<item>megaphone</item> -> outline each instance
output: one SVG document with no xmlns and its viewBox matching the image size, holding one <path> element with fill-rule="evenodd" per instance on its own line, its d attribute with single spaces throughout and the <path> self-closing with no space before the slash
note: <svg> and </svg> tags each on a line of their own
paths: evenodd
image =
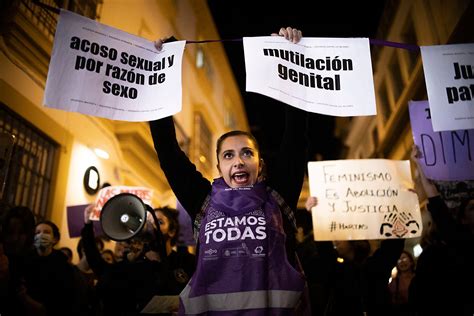
<svg viewBox="0 0 474 316">
<path fill-rule="evenodd" d="M 149 207 L 136 195 L 129 193 L 120 193 L 109 199 L 104 205 L 100 214 L 100 220 L 103 232 L 111 239 L 117 241 L 122 241 L 130 239 L 137 235 L 143 228 L 146 222 L 147 208 Z"/>
</svg>

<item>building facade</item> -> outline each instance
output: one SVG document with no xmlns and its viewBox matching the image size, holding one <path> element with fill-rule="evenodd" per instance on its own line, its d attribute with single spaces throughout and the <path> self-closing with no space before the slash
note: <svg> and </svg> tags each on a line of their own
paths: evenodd
<svg viewBox="0 0 474 316">
<path fill-rule="evenodd" d="M 399 160 L 408 160 L 410 156 L 413 140 L 408 108 L 408 102 L 412 100 L 416 101 L 427 100 L 427 95 L 420 52 L 384 46 L 371 46 L 372 62 L 377 109 L 377 115 L 351 118 L 338 118 L 336 122 L 336 133 L 342 139 L 345 146 L 344 153 L 341 159 L 357 159 L 380 158 Z M 468 43 L 474 42 L 474 6 L 472 1 L 464 0 L 447 1 L 402 0 L 398 1 L 388 1 L 380 23 L 377 38 L 384 40 L 421 46 Z M 426 211 L 426 199 L 417 181 L 416 170 L 413 171 L 415 187 L 419 193 L 423 216 Z M 416 244 L 418 240 L 407 240 L 408 246 Z"/>
<path fill-rule="evenodd" d="M 63 8 L 80 14 L 107 25 L 152 41 L 158 38 L 173 35 L 179 39 L 193 40 L 218 39 L 218 34 L 205 1 L 166 0 L 160 1 L 80 0 L 44 0 L 40 1 L 24 0 L 2 2 L 0 48 L 0 132 L 15 136 L 12 155 L 5 174 L 2 201 L 12 205 L 22 205 L 30 207 L 38 217 L 53 220 L 60 228 L 62 239 L 59 245 L 74 249 L 78 238 L 69 238 L 66 207 L 91 203 L 95 201 L 97 192 L 86 189 L 84 183 L 85 173 L 90 176 L 85 180 L 100 188 L 106 185 L 142 186 L 153 190 L 153 206 L 176 206 L 176 200 L 161 169 L 155 153 L 147 122 L 116 121 L 48 108 L 43 105 L 43 96 L 58 15 L 49 8 Z M 231 129 L 249 130 L 242 99 L 223 48 L 220 43 L 206 44 L 187 44 L 183 60 L 183 80 L 182 111 L 175 116 L 178 138 L 181 146 L 202 173 L 209 179 L 216 177 L 215 141 L 219 135 Z M 85 172 L 94 166 L 98 173 Z"/>
<path fill-rule="evenodd" d="M 348 159 L 369 158 L 408 159 L 413 142 L 408 113 L 408 100 L 427 100 L 427 95 L 420 52 L 384 46 L 372 46 L 372 55 L 374 86 L 376 95 L 377 115 L 373 116 L 346 118 L 338 118 L 338 134 L 343 138 L 346 149 L 343 157 Z M 472 1 L 465 0 L 453 1 L 403 1 L 389 1 L 381 20 L 377 37 L 384 40 L 421 46 L 426 45 L 438 45 L 473 42 L 473 32 L 473 6 Z"/>
</svg>

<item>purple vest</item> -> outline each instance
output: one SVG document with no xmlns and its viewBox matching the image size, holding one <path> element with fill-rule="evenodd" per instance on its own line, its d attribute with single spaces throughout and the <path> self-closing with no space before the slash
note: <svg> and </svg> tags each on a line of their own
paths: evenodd
<svg viewBox="0 0 474 316">
<path fill-rule="evenodd" d="M 221 177 L 213 182 L 210 202 L 205 211 L 199 231 L 199 259 L 195 273 L 186 287 L 180 295 L 180 315 L 294 315 L 294 308 L 300 299 L 305 283 L 304 276 L 290 265 L 287 259 L 285 244 L 286 236 L 283 229 L 282 216 L 278 204 L 267 189 L 264 183 L 257 183 L 253 187 L 229 188 Z"/>
</svg>

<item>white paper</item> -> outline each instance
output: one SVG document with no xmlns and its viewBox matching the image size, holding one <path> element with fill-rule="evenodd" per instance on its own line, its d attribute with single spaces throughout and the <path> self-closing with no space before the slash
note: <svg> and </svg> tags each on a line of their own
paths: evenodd
<svg viewBox="0 0 474 316">
<path fill-rule="evenodd" d="M 152 298 L 142 310 L 141 313 L 147 314 L 170 313 L 177 312 L 179 307 L 179 295 L 173 296 L 156 296 L 155 294 Z"/>
<path fill-rule="evenodd" d="M 421 50 L 426 86 L 427 90 L 433 128 L 434 132 L 468 129 L 474 129 L 474 44 L 458 44 L 454 45 L 421 46 Z"/>
<path fill-rule="evenodd" d="M 413 188 L 409 161 L 400 161 L 381 159 L 359 159 L 357 160 L 340 160 L 313 162 L 308 163 L 310 195 L 318 198 L 318 205 L 312 209 L 313 225 L 315 240 L 346 240 L 408 238 L 421 236 L 422 224 L 417 194 L 409 190 Z"/>
<path fill-rule="evenodd" d="M 172 115 L 180 111 L 182 102 L 181 77 L 182 59 L 185 41 L 181 41 L 164 44 L 162 51 L 157 51 L 152 42 L 102 24 L 71 12 L 62 9 L 55 36 L 43 103 L 48 107 L 117 120 L 132 121 L 149 121 Z"/>
<path fill-rule="evenodd" d="M 376 114 L 376 106 L 369 43 L 368 38 L 302 38 L 300 42 L 296 44 L 292 43 L 281 37 L 272 36 L 268 37 L 247 37 L 243 39 L 246 71 L 246 90 L 259 93 L 281 101 L 297 108 L 311 112 L 335 116 L 360 116 Z"/>
</svg>

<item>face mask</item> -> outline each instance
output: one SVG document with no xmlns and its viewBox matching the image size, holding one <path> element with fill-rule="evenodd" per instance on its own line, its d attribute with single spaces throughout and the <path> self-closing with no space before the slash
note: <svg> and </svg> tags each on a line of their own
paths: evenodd
<svg viewBox="0 0 474 316">
<path fill-rule="evenodd" d="M 41 251 L 44 251 L 49 248 L 53 246 L 53 239 L 51 235 L 42 233 L 39 233 L 35 235 L 34 240 L 34 244 L 35 248 Z"/>
</svg>

